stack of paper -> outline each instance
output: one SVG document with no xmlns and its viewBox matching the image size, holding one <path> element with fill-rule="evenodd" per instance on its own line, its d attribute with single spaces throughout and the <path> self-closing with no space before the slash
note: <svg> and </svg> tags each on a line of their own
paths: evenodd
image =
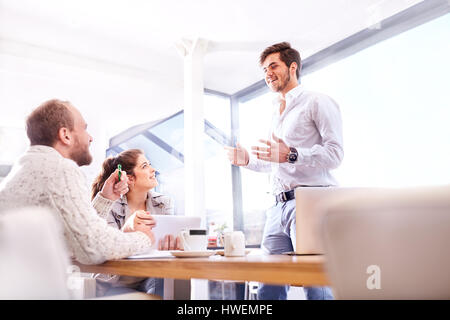
<svg viewBox="0 0 450 320">
<path fill-rule="evenodd" d="M 174 258 L 174 257 L 171 253 L 171 251 L 165 251 L 155 250 L 150 251 L 150 252 L 138 255 L 129 256 L 127 259 L 144 259 L 163 258 Z"/>
</svg>

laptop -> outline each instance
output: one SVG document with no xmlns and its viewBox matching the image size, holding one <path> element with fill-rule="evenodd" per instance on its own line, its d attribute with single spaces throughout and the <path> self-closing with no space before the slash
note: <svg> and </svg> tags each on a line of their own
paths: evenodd
<svg viewBox="0 0 450 320">
<path fill-rule="evenodd" d="M 333 202 L 340 201 L 361 193 L 367 192 L 374 188 L 351 188 L 329 187 L 299 187 L 295 189 L 296 213 L 296 245 L 294 251 L 290 254 L 303 255 L 319 255 L 324 253 L 324 247 L 322 243 L 321 234 L 323 215 L 323 208 Z"/>
</svg>

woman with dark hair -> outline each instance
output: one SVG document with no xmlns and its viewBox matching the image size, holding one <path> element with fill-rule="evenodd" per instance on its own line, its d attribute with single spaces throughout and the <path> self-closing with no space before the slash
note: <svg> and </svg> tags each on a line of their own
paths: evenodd
<svg viewBox="0 0 450 320">
<path fill-rule="evenodd" d="M 158 184 L 156 177 L 156 171 L 151 165 L 142 150 L 136 149 L 130 149 L 120 153 L 116 156 L 105 159 L 102 166 L 102 171 L 95 180 L 92 186 L 92 200 L 102 189 L 103 185 L 112 172 L 116 170 L 119 164 L 127 174 L 129 191 L 120 199 L 115 202 L 109 212 L 103 218 L 107 220 L 108 224 L 121 230 L 126 232 L 134 229 L 137 224 L 148 223 L 149 216 L 154 215 L 162 215 L 173 214 L 174 210 L 172 199 L 167 196 L 152 191 Z M 162 279 L 129 277 L 113 275 L 114 276 L 99 274 L 94 277 L 97 279 L 97 296 L 119 294 L 127 292 L 138 291 L 155 294 L 162 296 L 162 292 L 163 286 Z M 171 250 L 180 249 L 181 246 L 178 238 L 168 235 L 164 239 L 159 241 L 158 250 Z"/>
</svg>

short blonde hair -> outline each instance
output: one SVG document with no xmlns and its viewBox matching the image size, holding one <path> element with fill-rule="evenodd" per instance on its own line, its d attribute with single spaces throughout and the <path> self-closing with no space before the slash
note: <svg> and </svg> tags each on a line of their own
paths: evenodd
<svg viewBox="0 0 450 320">
<path fill-rule="evenodd" d="M 40 145 L 53 146 L 57 139 L 59 129 L 64 127 L 72 131 L 74 128 L 74 120 L 72 112 L 69 109 L 70 102 L 53 99 L 43 103 L 38 107 L 27 117 L 26 124 L 26 129 L 27 135 L 30 141 L 30 145 Z"/>
</svg>

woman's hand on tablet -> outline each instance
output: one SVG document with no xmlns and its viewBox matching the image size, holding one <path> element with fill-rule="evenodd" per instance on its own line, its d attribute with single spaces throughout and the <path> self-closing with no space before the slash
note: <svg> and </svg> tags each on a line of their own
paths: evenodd
<svg viewBox="0 0 450 320">
<path fill-rule="evenodd" d="M 175 237 L 172 235 L 165 235 L 163 239 L 160 239 L 159 243 L 158 244 L 158 250 L 182 250 L 181 241 L 179 237 Z"/>
<path fill-rule="evenodd" d="M 151 231 L 154 226 L 155 228 L 156 222 L 152 216 L 148 211 L 140 210 L 133 213 L 126 221 L 122 229 L 123 232 L 131 232 L 140 231 L 146 234 L 150 239 L 153 244 L 155 240 L 153 232 Z"/>
</svg>

